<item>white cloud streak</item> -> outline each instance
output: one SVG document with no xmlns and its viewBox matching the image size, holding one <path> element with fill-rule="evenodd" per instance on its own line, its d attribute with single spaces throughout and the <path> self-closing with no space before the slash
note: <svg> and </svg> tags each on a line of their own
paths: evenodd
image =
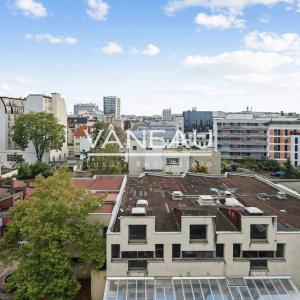
<svg viewBox="0 0 300 300">
<path fill-rule="evenodd" d="M 210 29 L 211 28 L 225 29 L 234 28 L 244 28 L 245 26 L 245 20 L 243 19 L 238 18 L 234 15 L 217 14 L 213 15 L 208 15 L 204 13 L 199 13 L 195 19 L 196 24 Z"/>
<path fill-rule="evenodd" d="M 48 15 L 47 9 L 44 6 L 41 2 L 33 0 L 16 0 L 15 3 L 15 7 L 20 10 L 21 10 L 24 15 L 38 18 L 45 17 Z"/>
<path fill-rule="evenodd" d="M 281 35 L 271 32 L 264 32 L 254 31 L 247 34 L 244 39 L 245 45 L 246 47 L 257 50 L 280 52 L 300 51 L 300 36 L 296 33 L 285 33 Z"/>
<path fill-rule="evenodd" d="M 49 44 L 58 45 L 58 44 L 65 45 L 73 45 L 77 43 L 77 39 L 73 37 L 67 36 L 67 37 L 59 35 L 60 36 L 54 36 L 50 34 L 36 34 L 34 35 L 30 34 L 26 34 L 26 38 L 32 40 L 34 40 L 38 42 L 42 42 L 45 41 L 49 43 Z"/>
<path fill-rule="evenodd" d="M 123 51 L 122 47 L 117 43 L 115 42 L 109 42 L 106 46 L 102 47 L 101 50 L 103 53 L 112 55 L 117 54 L 121 54 Z"/>
<path fill-rule="evenodd" d="M 159 54 L 160 53 L 160 49 L 155 45 L 153 44 L 149 44 L 144 50 L 140 51 L 141 54 L 149 56 L 155 56 Z"/>
</svg>

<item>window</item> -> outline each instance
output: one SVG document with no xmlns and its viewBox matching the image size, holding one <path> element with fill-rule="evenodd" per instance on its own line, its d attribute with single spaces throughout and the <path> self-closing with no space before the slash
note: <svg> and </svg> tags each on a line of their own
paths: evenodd
<svg viewBox="0 0 300 300">
<path fill-rule="evenodd" d="M 269 225 L 262 225 L 252 224 L 250 230 L 250 236 L 251 240 L 267 240 L 267 226 Z"/>
<path fill-rule="evenodd" d="M 180 258 L 181 256 L 181 245 L 179 244 L 173 244 L 172 247 L 172 258 Z"/>
<path fill-rule="evenodd" d="M 197 241 L 206 240 L 207 238 L 207 225 L 190 225 L 190 240 L 193 241 Z"/>
<path fill-rule="evenodd" d="M 132 260 L 128 261 L 128 271 L 147 271 L 147 261 L 145 260 Z"/>
<path fill-rule="evenodd" d="M 133 146 L 132 148 L 135 152 L 137 150 L 137 146 Z"/>
<path fill-rule="evenodd" d="M 162 244 L 156 244 L 155 247 L 155 257 L 158 258 L 164 258 L 164 245 Z"/>
<path fill-rule="evenodd" d="M 179 158 L 166 158 L 166 165 L 179 165 Z"/>
<path fill-rule="evenodd" d="M 216 244 L 216 258 L 223 258 L 224 256 L 224 244 Z"/>
<path fill-rule="evenodd" d="M 285 244 L 277 244 L 276 258 L 284 258 L 285 248 Z"/>
<path fill-rule="evenodd" d="M 146 225 L 129 225 L 129 242 L 146 242 Z"/>
<path fill-rule="evenodd" d="M 233 257 L 236 258 L 240 258 L 241 256 L 241 244 L 233 244 Z"/>
<path fill-rule="evenodd" d="M 182 251 L 182 258 L 187 258 L 204 259 L 210 259 L 214 258 L 214 252 L 210 251 Z"/>
<path fill-rule="evenodd" d="M 250 269 L 253 270 L 267 269 L 267 260 L 250 260 Z"/>
<path fill-rule="evenodd" d="M 111 247 L 111 257 L 112 259 L 116 258 L 120 258 L 120 245 L 118 244 L 112 244 Z"/>
</svg>

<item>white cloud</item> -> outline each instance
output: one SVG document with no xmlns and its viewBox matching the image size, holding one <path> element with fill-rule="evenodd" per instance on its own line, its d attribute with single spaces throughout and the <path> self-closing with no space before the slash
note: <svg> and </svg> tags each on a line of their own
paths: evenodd
<svg viewBox="0 0 300 300">
<path fill-rule="evenodd" d="M 47 10 L 43 5 L 42 3 L 34 0 L 16 0 L 15 3 L 16 8 L 20 9 L 24 15 L 29 16 L 40 18 L 41 17 L 46 17 L 48 14 Z"/>
<path fill-rule="evenodd" d="M 155 45 L 154 44 L 150 44 L 146 47 L 147 48 L 143 50 L 139 53 L 149 56 L 155 56 L 159 54 L 160 53 L 160 49 Z"/>
<path fill-rule="evenodd" d="M 246 47 L 257 50 L 270 51 L 278 52 L 299 51 L 300 49 L 300 36 L 296 33 L 285 33 L 281 35 L 277 35 L 276 33 L 270 32 L 263 32 L 255 31 L 249 33 L 245 36 L 244 40 Z"/>
<path fill-rule="evenodd" d="M 115 54 L 119 54 L 123 52 L 123 49 L 122 48 L 118 43 L 114 42 L 109 42 L 107 45 L 101 48 L 101 51 L 106 54 L 111 54 L 111 55 Z"/>
<path fill-rule="evenodd" d="M 50 34 L 38 34 L 34 35 L 30 34 L 26 34 L 26 38 L 34 40 L 38 42 L 46 41 L 50 44 L 58 44 L 73 45 L 77 43 L 77 39 L 76 38 L 67 36 L 68 37 L 60 36 L 54 36 Z"/>
<path fill-rule="evenodd" d="M 165 14 L 171 15 L 177 12 L 188 8 L 195 7 L 204 7 L 213 10 L 219 10 L 223 9 L 231 11 L 243 11 L 243 9 L 249 6 L 257 5 L 261 5 L 270 6 L 280 3 L 294 4 L 298 3 L 298 0 L 169 0 L 165 8 Z"/>
<path fill-rule="evenodd" d="M 105 20 L 108 13 L 110 7 L 109 6 L 107 3 L 101 0 L 87 0 L 88 9 L 86 11 L 89 16 L 93 19 L 99 21 Z"/>
<path fill-rule="evenodd" d="M 217 28 L 221 29 L 236 28 L 244 28 L 245 26 L 245 20 L 237 18 L 235 15 L 226 15 L 220 14 L 212 15 L 208 15 L 204 13 L 199 13 L 195 19 L 195 22 L 199 25 L 203 26 L 207 28 Z"/>
<path fill-rule="evenodd" d="M 32 81 L 30 78 L 29 78 L 25 76 L 21 75 L 17 75 L 16 77 L 15 75 L 15 79 L 14 77 L 16 83 L 21 84 L 27 85 L 33 82 Z"/>
<path fill-rule="evenodd" d="M 11 87 L 9 85 L 5 84 L 0 84 L 0 94 L 1 96 L 10 91 L 11 91 Z"/>
<path fill-rule="evenodd" d="M 227 52 L 214 56 L 204 56 L 200 55 L 194 56 L 189 56 L 185 59 L 184 64 L 187 67 L 212 73 L 239 74 L 247 73 L 260 72 L 264 73 L 269 72 L 279 67 L 284 65 L 291 64 L 294 60 L 292 57 L 275 53 L 256 52 L 247 50 L 240 50 L 242 51 Z"/>
</svg>

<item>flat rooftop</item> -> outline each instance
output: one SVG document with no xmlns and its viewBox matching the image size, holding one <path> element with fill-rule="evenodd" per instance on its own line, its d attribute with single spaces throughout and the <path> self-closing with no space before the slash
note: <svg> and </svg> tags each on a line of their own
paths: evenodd
<svg viewBox="0 0 300 300">
<path fill-rule="evenodd" d="M 238 231 L 239 227 L 226 216 L 226 211 L 229 209 L 236 210 L 239 215 L 251 215 L 246 211 L 245 207 L 253 207 L 258 208 L 267 216 L 278 216 L 278 231 L 300 231 L 300 199 L 291 195 L 285 194 L 283 199 L 279 199 L 278 194 L 279 190 L 260 180 L 249 176 L 237 176 L 219 177 L 201 176 L 189 174 L 183 177 L 163 176 L 146 174 L 144 177 L 128 177 L 121 204 L 122 210 L 119 210 L 118 217 L 122 216 L 131 216 L 131 209 L 136 206 L 137 200 L 144 199 L 148 201 L 148 206 L 146 212 L 146 216 L 155 216 L 155 222 L 156 231 L 167 232 L 180 231 L 180 224 L 175 216 L 174 211 L 180 212 L 181 215 L 196 216 L 216 216 L 216 231 Z M 205 195 L 205 200 L 210 194 L 215 200 L 221 190 L 226 190 L 232 193 L 230 200 L 226 205 L 222 204 L 218 201 L 211 201 L 214 203 L 201 202 L 199 199 L 201 195 Z M 181 191 L 183 194 L 183 200 L 172 200 L 172 191 Z M 120 223 L 119 218 L 117 218 L 112 231 L 119 232 Z M 234 207 L 229 204 L 237 202 L 240 203 L 242 207 Z M 260 200 L 258 194 L 264 194 L 267 199 Z"/>
</svg>

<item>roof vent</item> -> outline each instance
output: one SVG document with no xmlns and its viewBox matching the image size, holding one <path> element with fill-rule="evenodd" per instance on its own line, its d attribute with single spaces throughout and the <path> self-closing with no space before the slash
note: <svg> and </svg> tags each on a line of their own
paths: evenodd
<svg viewBox="0 0 300 300">
<path fill-rule="evenodd" d="M 225 191 L 224 193 L 226 197 L 231 197 L 232 195 L 233 194 L 229 191 Z"/>
<path fill-rule="evenodd" d="M 269 196 L 265 193 L 258 193 L 257 195 L 257 199 L 258 199 L 262 201 L 266 201 L 270 200 Z"/>
<path fill-rule="evenodd" d="M 139 199 L 138 201 L 137 199 L 136 207 L 148 207 L 148 201 L 143 199 Z"/>
<path fill-rule="evenodd" d="M 133 207 L 131 211 L 132 216 L 133 215 L 137 215 L 141 216 L 142 215 L 146 215 L 146 211 L 145 207 Z"/>
<path fill-rule="evenodd" d="M 179 200 L 183 200 L 183 193 L 180 191 L 173 191 L 172 194 L 172 200 L 176 200 L 175 201 Z"/>
<path fill-rule="evenodd" d="M 277 195 L 277 198 L 283 200 L 281 199 L 286 199 L 287 198 L 287 194 L 283 191 L 279 191 Z"/>
<path fill-rule="evenodd" d="M 198 203 L 199 201 L 200 205 L 204 205 L 215 204 L 215 200 L 214 202 L 215 198 L 211 195 L 200 195 L 199 198 Z"/>
<path fill-rule="evenodd" d="M 265 213 L 260 209 L 256 207 L 246 207 L 245 210 L 251 215 L 261 215 Z"/>
</svg>

